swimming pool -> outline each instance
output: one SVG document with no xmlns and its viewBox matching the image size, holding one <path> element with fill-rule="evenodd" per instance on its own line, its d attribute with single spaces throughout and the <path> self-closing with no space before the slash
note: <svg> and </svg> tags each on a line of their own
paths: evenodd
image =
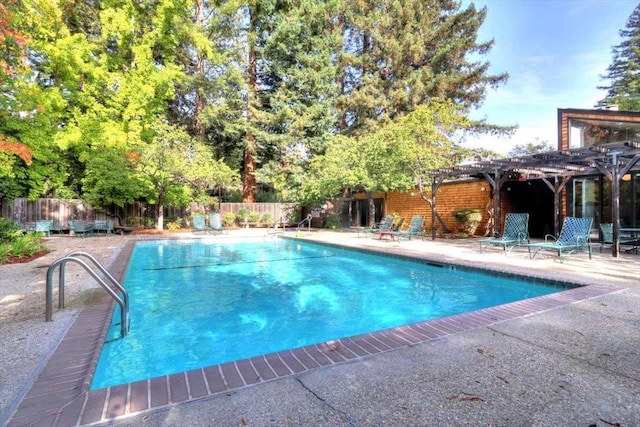
<svg viewBox="0 0 640 427">
<path fill-rule="evenodd" d="M 538 280 L 525 282 L 435 263 L 427 263 L 288 239 L 276 239 L 228 243 L 216 240 L 161 241 L 137 242 L 124 283 L 129 292 L 131 303 L 131 332 L 123 339 L 119 339 L 119 313 L 115 313 L 91 386 L 95 389 L 232 361 L 412 323 L 470 311 L 563 290 L 568 287 L 548 286 Z"/>
</svg>

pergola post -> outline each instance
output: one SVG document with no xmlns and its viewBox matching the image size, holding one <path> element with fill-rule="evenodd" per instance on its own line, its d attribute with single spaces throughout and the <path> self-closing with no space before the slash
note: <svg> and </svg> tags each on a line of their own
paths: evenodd
<svg viewBox="0 0 640 427">
<path fill-rule="evenodd" d="M 546 178 L 542 178 L 543 182 L 553 191 L 554 195 L 554 236 L 557 237 L 560 231 L 560 211 L 561 213 L 560 195 L 563 189 L 570 180 L 571 176 L 560 176 L 560 178 L 557 174 L 554 178 L 554 183 L 552 183 Z"/>
<path fill-rule="evenodd" d="M 624 153 L 620 151 L 606 152 L 606 154 L 611 157 L 611 171 L 607 169 L 606 165 L 599 161 L 595 162 L 598 168 L 611 182 L 612 222 L 612 241 L 611 248 L 613 257 L 618 257 L 620 249 L 620 181 L 625 174 L 640 160 L 640 155 L 635 156 L 626 164 L 620 169 L 619 156 Z"/>
</svg>

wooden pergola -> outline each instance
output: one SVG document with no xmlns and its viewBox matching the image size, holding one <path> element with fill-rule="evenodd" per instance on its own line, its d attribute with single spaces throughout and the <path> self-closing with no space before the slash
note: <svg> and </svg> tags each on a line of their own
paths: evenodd
<svg viewBox="0 0 640 427">
<path fill-rule="evenodd" d="M 484 177 L 492 187 L 492 203 L 494 211 L 494 228 L 501 229 L 501 188 L 507 181 L 523 177 L 528 180 L 541 179 L 554 194 L 554 234 L 558 235 L 560 227 L 561 192 L 573 176 L 602 175 L 612 182 L 611 191 L 613 230 L 612 256 L 617 257 L 620 249 L 620 212 L 619 207 L 620 179 L 629 172 L 640 171 L 640 140 L 629 141 L 609 143 L 589 147 L 555 151 L 511 158 L 484 161 L 427 171 L 425 173 L 432 177 L 432 190 L 430 203 L 432 211 L 432 240 L 436 238 L 436 193 L 442 182 L 471 177 Z"/>
</svg>

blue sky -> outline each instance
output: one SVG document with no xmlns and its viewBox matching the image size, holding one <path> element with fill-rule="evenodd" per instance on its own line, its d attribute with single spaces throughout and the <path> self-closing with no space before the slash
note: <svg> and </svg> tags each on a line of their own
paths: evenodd
<svg viewBox="0 0 640 427">
<path fill-rule="evenodd" d="M 473 0 L 477 8 L 488 6 L 487 16 L 479 31 L 478 42 L 495 39 L 494 48 L 483 58 L 491 63 L 490 72 L 496 74 L 506 71 L 510 76 L 508 82 L 495 90 L 489 89 L 482 107 L 471 114 L 473 118 L 485 117 L 489 123 L 504 125 L 518 125 L 519 129 L 512 138 L 483 137 L 467 139 L 466 146 L 488 148 L 504 155 L 517 144 L 525 144 L 536 140 L 549 141 L 555 147 L 557 143 L 557 108 L 592 108 L 606 93 L 596 87 L 607 82 L 601 79 L 612 60 L 612 47 L 622 42 L 618 32 L 625 27 L 628 19 L 638 4 L 638 0 Z"/>
</svg>

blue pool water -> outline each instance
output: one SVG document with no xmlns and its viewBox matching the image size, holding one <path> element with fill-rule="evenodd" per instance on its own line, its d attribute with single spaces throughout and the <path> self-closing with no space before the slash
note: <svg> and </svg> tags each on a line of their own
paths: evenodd
<svg viewBox="0 0 640 427">
<path fill-rule="evenodd" d="M 130 295 L 131 330 L 127 336 L 120 340 L 119 313 L 117 308 L 90 388 L 95 389 L 198 368 L 302 346 L 479 309 L 559 291 L 563 288 L 487 275 L 466 270 L 287 239 L 274 239 L 232 243 L 216 240 L 162 241 L 138 242 L 135 246 L 124 283 Z"/>
</svg>

